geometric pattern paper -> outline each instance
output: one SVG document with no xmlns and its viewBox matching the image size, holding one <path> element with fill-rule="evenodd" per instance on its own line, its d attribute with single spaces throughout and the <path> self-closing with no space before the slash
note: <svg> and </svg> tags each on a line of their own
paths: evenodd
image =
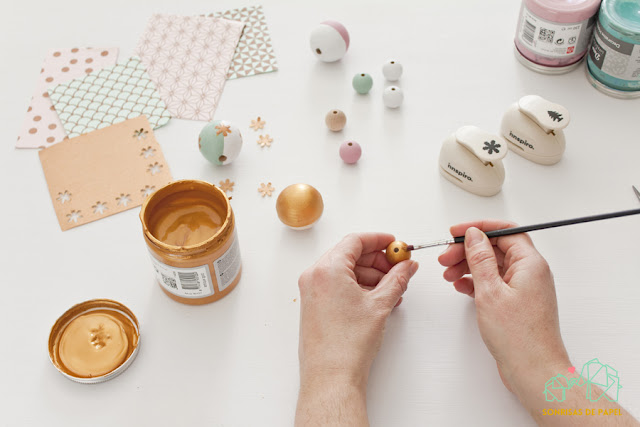
<svg viewBox="0 0 640 427">
<path fill-rule="evenodd" d="M 75 48 L 50 49 L 43 62 L 37 85 L 30 102 L 16 146 L 18 148 L 41 148 L 52 145 L 65 139 L 66 134 L 49 98 L 48 87 L 72 80 L 102 68 L 114 65 L 117 60 L 118 48 Z"/>
<path fill-rule="evenodd" d="M 208 121 L 212 120 L 225 84 L 227 72 L 244 26 L 241 22 L 217 18 L 213 18 L 157 14 L 152 16 L 135 50 L 147 68 L 148 73 L 155 84 L 170 113 L 177 118 Z"/>
<path fill-rule="evenodd" d="M 83 78 L 74 80 L 49 89 L 50 98 L 67 133 L 70 138 L 142 115 L 146 115 L 154 129 L 163 126 L 169 121 L 170 117 L 165 105 L 155 88 L 139 58 L 133 57 L 123 63 L 91 73 Z"/>
<path fill-rule="evenodd" d="M 231 79 L 275 71 L 278 69 L 277 63 L 262 6 L 253 6 L 240 9 L 235 9 L 222 12 L 217 12 L 207 15 L 210 17 L 217 17 L 246 23 L 245 27 L 237 47 L 228 73 L 226 78 Z"/>
<path fill-rule="evenodd" d="M 144 115 L 64 141 L 39 151 L 39 155 L 55 212 L 62 231 L 141 205 L 148 196 L 172 180 L 169 168 L 164 158 L 161 148 L 155 138 L 150 124 Z"/>
</svg>

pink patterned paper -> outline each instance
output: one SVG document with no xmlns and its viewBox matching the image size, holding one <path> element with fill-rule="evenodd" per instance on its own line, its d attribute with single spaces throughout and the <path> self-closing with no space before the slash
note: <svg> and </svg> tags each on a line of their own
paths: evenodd
<svg viewBox="0 0 640 427">
<path fill-rule="evenodd" d="M 150 20 L 136 50 L 136 54 L 140 57 L 157 89 L 172 116 L 177 118 L 208 121 L 212 119 L 225 84 L 228 70 L 245 23 L 225 19 L 155 14 Z"/>
<path fill-rule="evenodd" d="M 86 75 L 92 72 L 115 64 L 118 56 L 118 48 L 67 48 L 63 49 L 51 49 L 47 54 L 43 63 L 42 69 L 16 144 L 16 148 L 40 148 L 47 147 L 66 139 L 66 133 L 49 98 L 48 88 Z"/>
</svg>

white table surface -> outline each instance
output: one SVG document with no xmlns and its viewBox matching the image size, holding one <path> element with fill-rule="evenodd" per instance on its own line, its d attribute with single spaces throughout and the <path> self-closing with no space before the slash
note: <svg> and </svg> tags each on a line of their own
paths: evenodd
<svg viewBox="0 0 640 427">
<path fill-rule="evenodd" d="M 300 273 L 345 234 L 354 231 L 390 231 L 403 241 L 416 243 L 446 237 L 450 224 L 493 216 L 525 224 L 638 207 L 630 185 L 640 185 L 640 100 L 624 101 L 605 96 L 588 85 L 582 68 L 563 76 L 545 76 L 527 70 L 516 61 L 511 48 L 520 3 L 513 0 L 427 2 L 326 0 L 320 3 L 263 1 L 280 71 L 227 82 L 216 116 L 240 125 L 246 142 L 240 157 L 229 167 L 213 167 L 198 154 L 196 141 L 203 122 L 175 120 L 155 132 L 175 179 L 194 178 L 215 182 L 227 178 L 236 182 L 232 204 L 236 215 L 244 267 L 241 284 L 224 300 L 201 307 L 184 306 L 166 297 L 154 280 L 136 208 L 62 233 L 59 229 L 36 150 L 14 150 L 15 141 L 47 48 L 81 46 L 120 47 L 120 59 L 129 56 L 152 12 L 196 14 L 255 4 L 247 1 L 113 1 L 105 2 L 67 1 L 24 1 L 7 4 L 0 15 L 2 66 L 1 140 L 0 171 L 2 182 L 2 295 L 0 299 L 0 425 L 149 425 L 280 426 L 292 424 L 298 386 L 297 352 L 299 303 L 297 280 Z M 374 426 L 457 425 L 533 425 L 529 416 L 502 385 L 492 359 L 478 333 L 472 299 L 458 294 L 442 278 L 436 249 L 414 253 L 421 266 L 400 306 L 390 317 L 384 343 L 371 373 L 368 398 L 370 419 Z M 556 278 L 562 335 L 576 367 L 595 357 L 620 371 L 620 403 L 640 418 L 640 278 L 640 217 L 628 218 L 535 233 L 534 242 L 551 265 Z M 459 126 L 472 124 L 497 133 L 505 107 L 525 94 L 538 94 L 566 106 L 572 114 L 564 159 L 553 167 L 538 166 L 511 153 L 505 160 L 507 177 L 502 193 L 485 199 L 464 192 L 439 176 L 437 162 L 441 141 Z M 78 385 L 61 376 L 49 362 L 46 345 L 51 324 L 72 304 L 97 297 L 117 299 L 132 309 L 141 321 L 141 349 L 133 365 L 120 377 L 99 385 Z M 290 231 L 277 220 L 274 198 L 260 198 L 257 185 L 270 180 L 278 191 L 295 182 L 312 183 L 324 196 L 325 214 L 313 229 L 303 232 Z M 341 63 L 319 63 L 308 50 L 310 28 L 328 18 L 345 23 L 353 41 Z M 399 110 L 384 109 L 382 63 L 392 56 L 406 68 L 400 84 L 407 96 Z M 356 167 L 344 165 L 336 152 L 344 139 L 358 140 L 364 153 Z M 270 149 L 260 149 L 248 122 L 260 114 L 275 142 Z M 342 133 L 329 133 L 323 117 L 333 107 L 345 110 L 349 122 Z M 369 96 L 357 96 L 350 83 L 355 72 L 369 72 L 375 79 Z"/>
</svg>

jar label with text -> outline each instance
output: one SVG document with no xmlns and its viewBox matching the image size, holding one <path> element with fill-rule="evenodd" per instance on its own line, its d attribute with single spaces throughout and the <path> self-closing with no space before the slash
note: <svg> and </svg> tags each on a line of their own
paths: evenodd
<svg viewBox="0 0 640 427">
<path fill-rule="evenodd" d="M 617 38 L 604 29 L 598 22 L 590 49 L 589 56 L 594 65 L 601 70 L 611 76 L 619 79 L 631 81 L 640 81 L 640 45 L 626 42 Z"/>
<path fill-rule="evenodd" d="M 565 58 L 575 55 L 581 55 L 586 51 L 590 35 L 593 28 L 594 19 L 592 18 L 576 23 L 558 23 L 545 20 L 534 14 L 523 6 L 520 24 L 518 28 L 517 39 L 522 43 L 530 50 L 540 55 L 551 58 Z"/>
<path fill-rule="evenodd" d="M 241 264 L 241 260 L 238 239 L 234 230 L 233 242 L 226 252 L 213 263 L 219 291 L 222 291 L 228 287 L 236 278 L 240 270 Z"/>
</svg>

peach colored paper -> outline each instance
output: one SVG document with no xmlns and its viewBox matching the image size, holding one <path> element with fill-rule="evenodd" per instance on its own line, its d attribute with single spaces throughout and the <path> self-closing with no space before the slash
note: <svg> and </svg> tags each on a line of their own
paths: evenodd
<svg viewBox="0 0 640 427">
<path fill-rule="evenodd" d="M 39 155 L 53 204 L 61 229 L 64 231 L 141 205 L 149 195 L 172 180 L 169 168 L 146 116 L 141 116 L 67 140 L 40 151 Z"/>
</svg>

